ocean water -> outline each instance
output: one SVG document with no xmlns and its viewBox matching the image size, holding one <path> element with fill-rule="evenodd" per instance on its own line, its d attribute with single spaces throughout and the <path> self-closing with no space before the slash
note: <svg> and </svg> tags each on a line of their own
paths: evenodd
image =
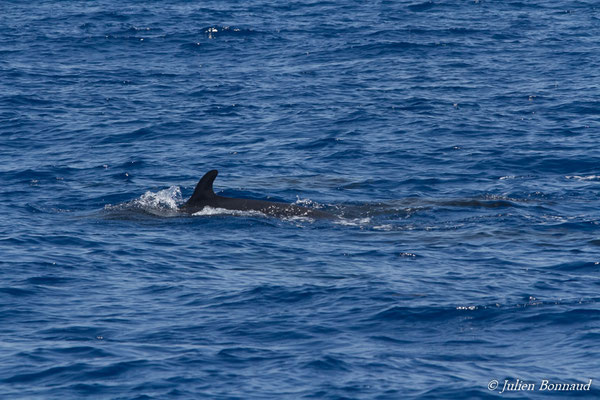
<svg viewBox="0 0 600 400">
<path fill-rule="evenodd" d="M 3 0 L 0 7 L 0 399 L 399 399 L 600 398 L 600 44 L 600 7 L 596 1 L 309 1 L 37 1 Z M 334 214 L 335 219 L 275 218 L 257 213 L 208 210 L 189 216 L 176 210 L 191 194 L 199 178 L 210 169 L 220 170 L 214 189 L 221 195 L 301 204 Z M 589 390 L 541 391 L 541 382 L 589 383 Z M 534 390 L 499 391 L 518 380 L 536 385 Z"/>
</svg>

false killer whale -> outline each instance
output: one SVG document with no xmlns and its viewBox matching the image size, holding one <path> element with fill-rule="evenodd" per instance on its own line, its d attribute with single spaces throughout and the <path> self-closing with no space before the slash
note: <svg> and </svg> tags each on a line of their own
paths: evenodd
<svg viewBox="0 0 600 400">
<path fill-rule="evenodd" d="M 333 218 L 333 215 L 322 211 L 291 204 L 250 199 L 230 198 L 216 195 L 213 190 L 213 183 L 218 174 L 218 170 L 211 170 L 204 175 L 198 183 L 191 197 L 180 207 L 180 211 L 192 214 L 202 210 L 207 207 L 231 210 L 248 211 L 257 211 L 270 216 L 280 217 L 299 216 L 304 216 L 314 218 Z"/>
</svg>

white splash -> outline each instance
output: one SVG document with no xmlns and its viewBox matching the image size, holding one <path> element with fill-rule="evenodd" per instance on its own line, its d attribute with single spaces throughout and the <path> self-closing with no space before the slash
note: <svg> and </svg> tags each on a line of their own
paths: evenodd
<svg viewBox="0 0 600 400">
<path fill-rule="evenodd" d="M 352 219 L 340 218 L 333 223 L 346 226 L 361 226 L 366 225 L 371 221 L 371 217 L 367 217 L 363 218 L 356 218 Z"/>
<path fill-rule="evenodd" d="M 600 175 L 596 175 L 580 176 L 576 175 L 574 176 L 565 176 L 566 179 L 574 179 L 582 181 L 600 180 Z"/>
<path fill-rule="evenodd" d="M 297 199 L 293 204 L 305 207 L 317 209 L 322 208 L 324 207 L 320 204 L 312 200 L 308 199 L 302 199 L 298 196 L 297 195 Z"/>
<path fill-rule="evenodd" d="M 269 216 L 259 211 L 251 210 L 246 211 L 242 210 L 233 210 L 221 208 L 215 208 L 206 206 L 201 210 L 192 214 L 192 216 L 207 216 L 224 215 L 247 216 L 245 217 L 252 216 L 267 217 Z"/>
<path fill-rule="evenodd" d="M 477 306 L 471 305 L 469 306 L 457 306 L 456 309 L 459 310 L 471 310 L 469 311 L 477 310 L 478 308 Z"/>
<path fill-rule="evenodd" d="M 133 204 L 145 209 L 163 209 L 176 211 L 178 209 L 178 205 L 183 202 L 180 188 L 177 186 L 172 186 L 167 189 L 161 190 L 155 193 L 150 191 L 143 194 L 140 198 L 133 201 Z"/>
<path fill-rule="evenodd" d="M 140 211 L 162 217 L 178 216 L 178 205 L 183 203 L 182 195 L 179 186 L 172 186 L 166 189 L 155 192 L 148 191 L 138 198 L 128 202 L 115 205 L 107 204 L 104 209 L 118 216 L 121 213 L 135 213 Z"/>
</svg>

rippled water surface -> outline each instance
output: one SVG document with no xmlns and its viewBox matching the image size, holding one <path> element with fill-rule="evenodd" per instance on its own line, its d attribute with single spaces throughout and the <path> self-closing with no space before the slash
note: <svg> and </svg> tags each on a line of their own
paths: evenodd
<svg viewBox="0 0 600 400">
<path fill-rule="evenodd" d="M 546 398 L 539 382 L 593 383 L 587 391 L 556 393 L 556 397 L 600 397 L 600 151 L 600 8 L 595 1 L 325 1 L 264 2 L 258 1 L 9 1 L 0 2 L 0 397 L 10 399 L 419 399 Z M 271 217 L 260 213 L 206 209 L 193 215 L 177 211 L 209 169 L 220 170 L 214 188 L 219 195 L 293 203 L 328 212 L 333 218 Z M 499 394 L 504 381 L 518 379 L 538 386 L 537 390 Z M 494 378 L 501 387 L 487 390 Z"/>
</svg>

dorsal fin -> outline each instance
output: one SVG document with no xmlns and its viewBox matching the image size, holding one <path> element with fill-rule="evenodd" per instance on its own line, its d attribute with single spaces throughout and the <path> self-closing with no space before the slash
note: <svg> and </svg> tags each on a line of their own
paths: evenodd
<svg viewBox="0 0 600 400">
<path fill-rule="evenodd" d="M 200 180 L 197 185 L 192 195 L 186 204 L 192 204 L 204 200 L 212 198 L 216 196 L 213 190 L 213 183 L 218 174 L 218 170 L 211 170 L 204 175 Z"/>
</svg>

